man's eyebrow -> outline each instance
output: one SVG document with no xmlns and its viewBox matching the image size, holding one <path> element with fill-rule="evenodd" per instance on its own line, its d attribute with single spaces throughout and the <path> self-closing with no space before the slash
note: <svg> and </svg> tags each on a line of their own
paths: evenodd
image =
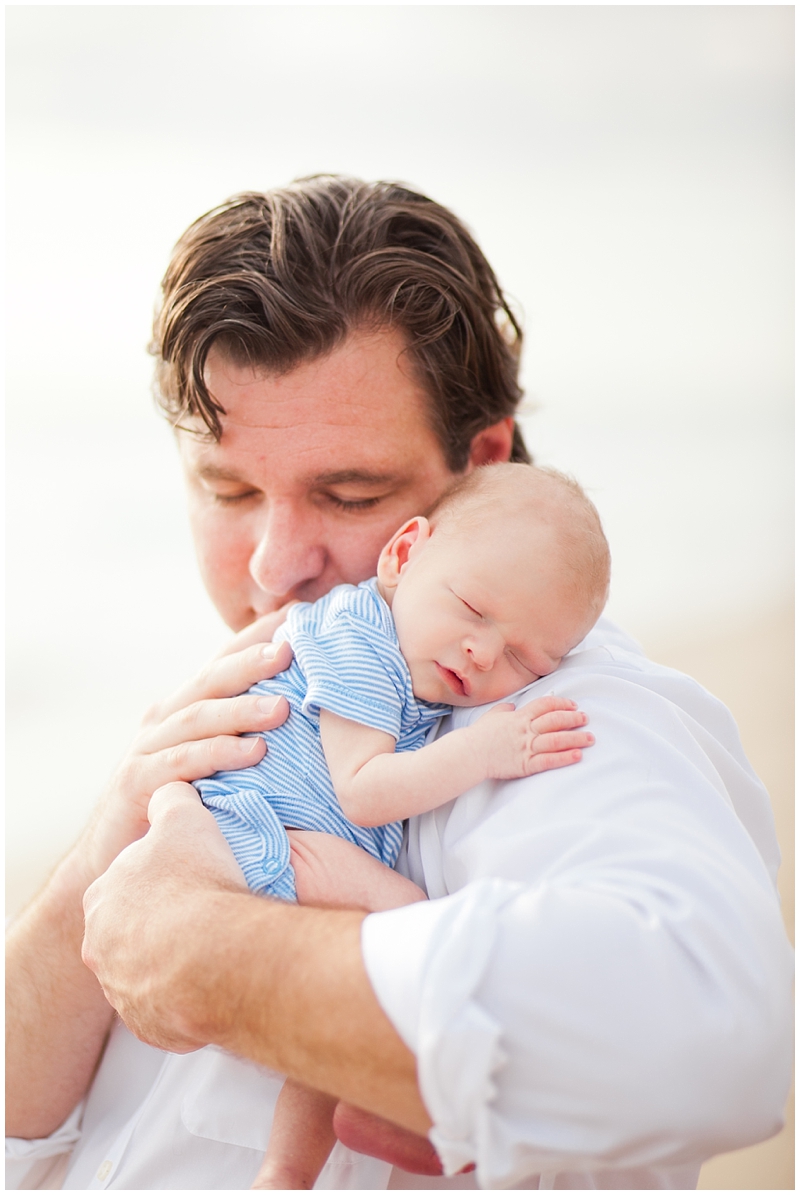
<svg viewBox="0 0 800 1195">
<path fill-rule="evenodd" d="M 371 471 L 364 469 L 343 469 L 314 474 L 306 479 L 307 484 L 318 486 L 331 486 L 347 484 L 366 485 L 370 486 L 392 484 L 396 483 L 399 478 L 396 473 Z M 194 472 L 200 477 L 207 480 L 240 483 L 245 479 L 236 471 L 209 461 L 198 461 L 194 467 Z"/>
<path fill-rule="evenodd" d="M 233 470 L 222 467 L 211 462 L 206 462 L 200 461 L 195 464 L 194 471 L 199 477 L 209 480 L 234 482 L 239 483 L 243 480 L 240 474 Z"/>
<path fill-rule="evenodd" d="M 310 480 L 312 484 L 326 486 L 348 484 L 379 485 L 394 483 L 398 480 L 398 475 L 394 473 L 382 472 L 374 472 L 369 470 L 355 469 L 346 469 L 326 472 L 314 475 Z"/>
</svg>

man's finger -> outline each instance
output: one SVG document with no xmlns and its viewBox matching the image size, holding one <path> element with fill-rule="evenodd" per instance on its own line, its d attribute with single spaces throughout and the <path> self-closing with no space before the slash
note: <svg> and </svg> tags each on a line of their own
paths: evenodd
<svg viewBox="0 0 800 1195">
<path fill-rule="evenodd" d="M 136 776 L 131 781 L 138 792 L 149 797 L 156 789 L 173 782 L 191 782 L 208 777 L 219 771 L 234 771 L 254 765 L 262 759 L 267 749 L 264 740 L 259 737 L 222 736 L 181 744 L 144 757 L 137 762 Z"/>
<path fill-rule="evenodd" d="M 135 777 L 131 777 L 131 787 L 148 797 L 158 788 L 172 782 L 191 782 L 205 778 L 219 771 L 234 771 L 257 764 L 267 751 L 265 741 L 258 737 L 217 736 L 213 738 L 192 742 L 182 743 L 144 757 L 137 761 Z"/>
<path fill-rule="evenodd" d="M 238 735 L 271 730 L 282 724 L 289 714 L 289 705 L 285 698 L 276 694 L 245 694 L 237 697 L 197 702 L 177 711 L 160 724 L 144 731 L 139 737 L 138 748 L 145 755 L 221 735 Z"/>
<path fill-rule="evenodd" d="M 167 816 L 173 811 L 185 805 L 187 801 L 193 804 L 202 804 L 198 792 L 191 784 L 179 781 L 174 781 L 161 786 L 155 790 L 151 798 L 148 809 L 148 818 L 152 826 L 157 819 Z"/>
<path fill-rule="evenodd" d="M 169 697 L 152 708 L 146 722 L 150 724 L 159 723 L 175 713 L 198 702 L 210 699 L 229 698 L 245 693 L 257 682 L 271 678 L 288 668 L 292 660 L 292 650 L 287 641 L 276 644 L 260 643 L 211 661 L 203 670 Z"/>
<path fill-rule="evenodd" d="M 225 886 L 247 891 L 247 883 L 230 845 L 224 837 L 212 813 L 204 807 L 198 793 L 189 783 L 170 782 L 155 791 L 148 807 L 148 815 L 152 829 L 146 840 L 151 853 L 150 862 L 151 874 L 160 855 L 159 865 L 172 876 L 177 872 L 194 879 L 212 880 Z"/>
<path fill-rule="evenodd" d="M 277 630 L 283 623 L 291 607 L 299 603 L 291 600 L 277 611 L 262 616 L 238 633 L 232 640 L 219 654 L 220 658 L 232 653 L 236 653 L 253 644 L 266 642 L 272 640 Z"/>
</svg>

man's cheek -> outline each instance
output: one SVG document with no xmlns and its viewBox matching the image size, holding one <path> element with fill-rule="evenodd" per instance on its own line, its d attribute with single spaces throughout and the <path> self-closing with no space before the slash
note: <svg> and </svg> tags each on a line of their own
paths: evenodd
<svg viewBox="0 0 800 1195">
<path fill-rule="evenodd" d="M 196 544 L 199 567 L 205 587 L 215 606 L 228 625 L 235 631 L 241 630 L 253 620 L 255 613 L 252 603 L 252 592 L 255 588 L 249 569 L 251 554 L 249 544 L 226 540 L 224 536 L 216 536 Z"/>
<path fill-rule="evenodd" d="M 384 522 L 368 527 L 352 523 L 339 531 L 335 538 L 329 536 L 330 554 L 335 565 L 338 576 L 344 581 L 351 584 L 358 584 L 375 576 L 380 552 L 402 521 L 400 520 L 387 528 Z"/>
</svg>

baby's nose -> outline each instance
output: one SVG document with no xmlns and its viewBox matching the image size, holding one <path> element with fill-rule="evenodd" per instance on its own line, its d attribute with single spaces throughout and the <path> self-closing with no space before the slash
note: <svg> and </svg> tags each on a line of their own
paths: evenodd
<svg viewBox="0 0 800 1195">
<path fill-rule="evenodd" d="M 502 648 L 502 644 L 497 636 L 488 633 L 483 635 L 473 636 L 466 645 L 467 654 L 471 658 L 473 663 L 479 670 L 486 671 L 492 668 L 497 660 L 499 652 Z"/>
</svg>

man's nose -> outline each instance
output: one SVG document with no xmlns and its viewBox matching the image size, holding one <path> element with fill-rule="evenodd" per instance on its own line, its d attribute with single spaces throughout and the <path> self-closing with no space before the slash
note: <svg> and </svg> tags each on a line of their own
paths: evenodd
<svg viewBox="0 0 800 1195">
<path fill-rule="evenodd" d="M 308 596 L 302 594 L 303 588 L 321 576 L 326 566 L 326 552 L 313 513 L 300 511 L 287 504 L 273 504 L 267 513 L 249 564 L 250 573 L 256 583 L 265 593 L 288 600 L 295 596 Z"/>
<path fill-rule="evenodd" d="M 479 632 L 470 634 L 464 642 L 464 649 L 467 656 L 479 671 L 488 671 L 494 666 L 503 649 L 503 642 L 501 636 L 492 628 L 488 627 Z"/>
</svg>

